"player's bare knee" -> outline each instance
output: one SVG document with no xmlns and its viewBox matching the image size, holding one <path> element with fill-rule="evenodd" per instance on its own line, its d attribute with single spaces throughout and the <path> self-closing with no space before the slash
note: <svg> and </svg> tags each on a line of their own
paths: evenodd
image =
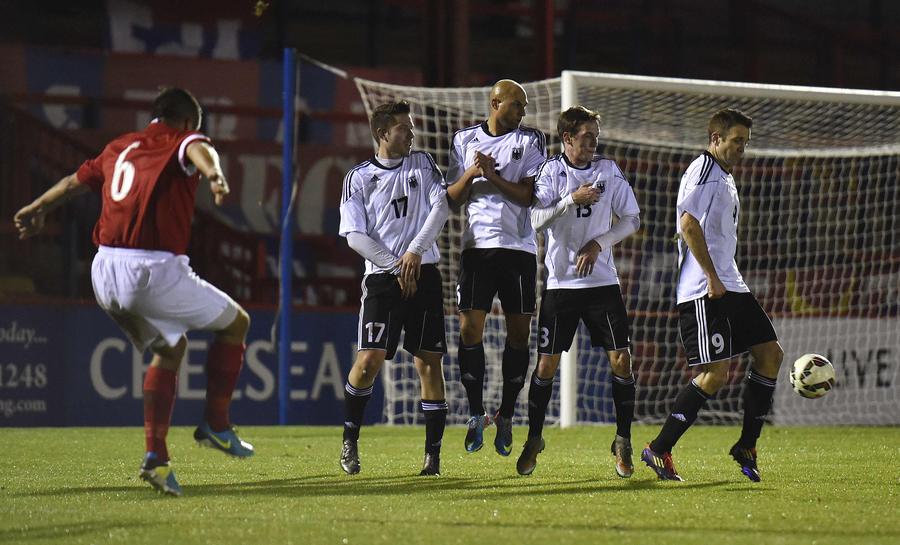
<svg viewBox="0 0 900 545">
<path fill-rule="evenodd" d="M 223 336 L 242 342 L 246 339 L 250 324 L 250 319 L 249 315 L 242 307 L 238 306 L 237 309 L 237 313 L 233 321 L 223 330 L 218 335 Z"/>
<path fill-rule="evenodd" d="M 475 324 L 469 323 L 464 324 L 461 320 L 460 325 L 460 338 L 463 344 L 467 346 L 470 346 L 478 344 L 482 342 L 483 329 L 479 329 Z"/>
<path fill-rule="evenodd" d="M 513 348 L 517 350 L 525 350 L 529 349 L 530 323 L 525 326 L 517 325 L 513 325 L 510 321 L 507 324 L 507 336 L 506 343 Z"/>
<path fill-rule="evenodd" d="M 616 350 L 608 352 L 610 365 L 614 374 L 620 377 L 629 377 L 632 373 L 630 352 L 627 350 Z"/>
<path fill-rule="evenodd" d="M 156 357 L 151 365 L 159 366 L 171 370 L 178 370 L 181 362 L 183 360 L 187 345 L 187 340 L 185 336 L 182 336 L 175 346 L 161 345 L 157 345 L 151 346 L 151 350 Z"/>
<path fill-rule="evenodd" d="M 385 358 L 384 352 L 376 350 L 366 350 L 358 352 L 354 367 L 361 377 L 365 379 L 374 379 L 377 375 L 381 368 Z"/>
<path fill-rule="evenodd" d="M 784 355 L 784 353 L 780 346 L 776 345 L 775 347 L 766 351 L 763 356 L 756 360 L 753 364 L 754 369 L 761 374 L 768 377 L 777 377 Z"/>
<path fill-rule="evenodd" d="M 554 377 L 557 371 L 559 364 L 559 357 L 550 357 L 542 356 L 538 363 L 537 370 L 538 378 L 547 379 Z"/>
<path fill-rule="evenodd" d="M 714 393 L 724 386 L 728 379 L 728 367 L 714 367 L 703 373 L 702 377 L 701 388 L 705 390 L 708 393 Z"/>
</svg>

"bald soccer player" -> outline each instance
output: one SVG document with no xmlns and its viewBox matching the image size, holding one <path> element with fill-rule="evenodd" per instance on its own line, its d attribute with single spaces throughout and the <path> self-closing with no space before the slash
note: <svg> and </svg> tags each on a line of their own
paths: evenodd
<svg viewBox="0 0 900 545">
<path fill-rule="evenodd" d="M 526 93 L 522 86 L 511 80 L 501 80 L 494 85 L 490 94 L 488 119 L 480 124 L 460 130 L 454 135 L 450 156 L 448 196 L 455 207 L 465 207 L 467 219 L 463 233 L 457 294 L 460 317 L 459 362 L 461 379 L 467 393 L 470 415 L 465 442 L 466 452 L 473 453 L 482 448 L 484 428 L 494 422 L 498 428 L 494 444 L 499 455 L 508 456 L 512 449 L 512 421 L 517 397 L 523 386 L 529 363 L 529 338 L 532 314 L 535 310 L 536 262 L 536 243 L 529 210 L 533 196 L 535 177 L 545 159 L 545 136 L 538 130 L 520 125 L 528 102 Z M 485 363 L 483 340 L 484 325 L 495 295 L 499 297 L 505 317 L 507 335 L 502 359 L 503 389 L 501 404 L 493 417 L 485 410 L 483 402 Z"/>
</svg>

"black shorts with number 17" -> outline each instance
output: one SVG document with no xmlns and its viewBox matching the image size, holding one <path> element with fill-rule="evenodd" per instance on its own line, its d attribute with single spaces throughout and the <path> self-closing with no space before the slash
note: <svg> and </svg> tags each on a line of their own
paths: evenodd
<svg viewBox="0 0 900 545">
<path fill-rule="evenodd" d="M 397 277 L 391 274 L 369 274 L 364 277 L 362 285 L 362 306 L 360 312 L 358 346 L 359 350 L 386 350 L 386 359 L 393 359 L 399 342 L 401 330 L 405 332 L 403 348 L 414 357 L 420 351 L 440 353 L 446 353 L 446 345 L 441 275 L 436 266 L 432 264 L 421 265 L 420 278 L 417 283 L 417 290 L 411 299 L 403 300 Z"/>
</svg>

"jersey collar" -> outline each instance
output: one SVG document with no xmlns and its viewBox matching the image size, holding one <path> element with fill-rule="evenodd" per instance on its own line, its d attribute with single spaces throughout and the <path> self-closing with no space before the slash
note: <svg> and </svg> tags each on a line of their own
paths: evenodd
<svg viewBox="0 0 900 545">
<path fill-rule="evenodd" d="M 406 157 L 403 157 L 399 163 L 393 167 L 388 167 L 379 162 L 377 156 L 372 156 L 371 163 L 377 167 L 383 170 L 395 170 L 401 167 Z"/>
<path fill-rule="evenodd" d="M 593 162 L 593 160 L 589 161 L 585 167 L 578 167 L 573 164 L 569 160 L 567 156 L 564 152 L 559 153 L 566 165 L 573 169 L 578 170 L 586 170 L 590 169 Z"/>
<path fill-rule="evenodd" d="M 708 150 L 704 150 L 703 153 L 705 155 L 712 159 L 719 168 L 723 171 L 730 175 L 732 174 L 731 170 L 725 168 Z"/>
<path fill-rule="evenodd" d="M 480 127 L 484 134 L 492 138 L 498 138 L 506 135 L 511 133 L 515 131 L 515 129 L 501 135 L 496 135 L 491 133 L 488 126 L 487 119 L 480 124 Z"/>
</svg>

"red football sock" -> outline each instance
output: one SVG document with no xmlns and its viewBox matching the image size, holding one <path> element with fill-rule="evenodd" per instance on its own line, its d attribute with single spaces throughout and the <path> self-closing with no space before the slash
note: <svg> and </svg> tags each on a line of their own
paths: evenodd
<svg viewBox="0 0 900 545">
<path fill-rule="evenodd" d="M 208 381 L 207 390 L 205 416 L 206 421 L 214 431 L 222 431 L 230 427 L 229 408 L 232 396 L 243 362 L 245 344 L 232 344 L 215 341 L 209 350 L 206 367 Z"/>
<path fill-rule="evenodd" d="M 155 452 L 160 462 L 167 462 L 169 458 L 166 443 L 166 439 L 174 406 L 176 382 L 177 376 L 175 372 L 161 367 L 150 367 L 147 372 L 143 383 L 144 407 L 144 423 L 146 446 L 147 452 Z"/>
</svg>

